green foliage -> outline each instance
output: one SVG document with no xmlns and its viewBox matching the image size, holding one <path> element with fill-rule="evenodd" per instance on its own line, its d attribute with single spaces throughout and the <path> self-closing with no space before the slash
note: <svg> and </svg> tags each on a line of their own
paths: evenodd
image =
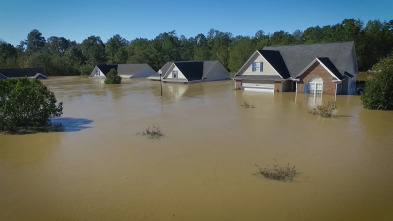
<svg viewBox="0 0 393 221">
<path fill-rule="evenodd" d="M 29 80 L 26 78 L 21 78 L 17 79 L 0 80 L 0 131 L 16 132 L 23 127 L 24 129 L 31 128 L 37 128 L 46 126 L 50 121 L 49 117 L 60 117 L 62 113 L 62 101 L 57 106 L 55 95 L 50 91 L 37 79 Z"/>
<path fill-rule="evenodd" d="M 329 101 L 327 106 L 320 105 L 315 108 L 314 108 L 309 112 L 315 115 L 318 115 L 325 118 L 329 118 L 333 116 L 333 111 L 337 109 L 336 102 Z"/>
<path fill-rule="evenodd" d="M 346 41 L 354 41 L 356 47 L 357 63 L 360 71 L 367 71 L 380 59 L 386 56 L 393 48 L 393 20 L 388 21 L 370 20 L 364 24 L 361 20 L 345 19 L 340 23 L 330 25 L 310 27 L 303 31 L 297 30 L 291 34 L 282 30 L 271 33 L 264 33 L 261 29 L 253 36 L 239 36 L 233 37 L 231 33 L 210 29 L 206 35 L 198 34 L 194 37 L 178 36 L 175 31 L 165 32 L 150 40 L 141 38 L 135 39 L 130 42 L 119 35 L 115 35 L 105 43 L 97 36 L 90 36 L 80 44 L 61 37 L 51 36 L 46 40 L 38 30 L 34 29 L 28 35 L 26 40 L 21 41 L 20 45 L 15 47 L 0 40 L 0 68 L 37 67 L 44 67 L 48 75 L 64 75 L 89 74 L 94 67 L 99 64 L 148 63 L 153 69 L 158 70 L 168 61 L 183 61 L 192 60 L 196 61 L 209 60 L 219 60 L 223 66 L 233 74 L 245 63 L 254 50 L 265 48 L 264 46 L 312 43 L 324 43 Z"/>
<path fill-rule="evenodd" d="M 106 84 L 120 84 L 121 82 L 121 78 L 118 74 L 116 70 L 113 67 L 106 76 L 105 83 Z"/>
<path fill-rule="evenodd" d="M 389 56 L 377 63 L 373 68 L 374 72 L 372 80 L 366 82 L 365 91 L 361 94 L 361 98 L 364 108 L 370 109 L 383 110 L 393 110 L 393 51 Z"/>
</svg>

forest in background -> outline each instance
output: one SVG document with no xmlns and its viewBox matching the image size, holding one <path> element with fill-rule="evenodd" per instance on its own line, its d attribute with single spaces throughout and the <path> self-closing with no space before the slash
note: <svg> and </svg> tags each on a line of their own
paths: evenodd
<svg viewBox="0 0 393 221">
<path fill-rule="evenodd" d="M 255 50 L 262 49 L 266 46 L 321 43 L 348 41 L 355 41 L 359 71 L 367 71 L 382 58 L 386 57 L 393 49 L 393 20 L 387 21 L 371 20 L 364 24 L 361 20 L 345 19 L 340 23 L 333 25 L 310 27 L 303 31 L 299 30 L 289 33 L 281 30 L 270 34 L 260 30 L 253 36 L 234 36 L 228 32 L 222 32 L 211 28 L 206 35 L 201 34 L 188 38 L 182 35 L 178 36 L 175 31 L 161 33 L 153 39 L 139 38 L 130 41 L 117 34 L 104 43 L 99 36 L 91 36 L 79 43 L 62 37 L 52 36 L 45 39 L 39 31 L 35 29 L 28 33 L 27 38 L 21 41 L 16 47 L 0 39 L 0 68 L 14 68 L 43 67 L 48 75 L 89 75 L 96 65 L 103 64 L 146 63 L 157 71 L 168 61 L 188 61 L 217 60 L 221 62 L 225 68 L 233 74 L 242 66 Z"/>
</svg>

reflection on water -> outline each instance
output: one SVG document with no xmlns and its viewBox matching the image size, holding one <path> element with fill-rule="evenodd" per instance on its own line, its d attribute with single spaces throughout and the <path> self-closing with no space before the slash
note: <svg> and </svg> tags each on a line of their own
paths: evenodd
<svg viewBox="0 0 393 221">
<path fill-rule="evenodd" d="M 233 82 L 228 81 L 193 84 L 163 84 L 163 98 L 160 97 L 160 82 L 141 79 L 123 80 L 121 85 L 107 85 L 85 77 L 60 77 L 43 81 L 56 95 L 57 99 L 64 102 L 63 116 L 55 121 L 64 125 L 65 131 L 22 135 L 0 134 L 0 220 L 98 220 L 102 219 L 117 220 L 390 220 L 393 216 L 392 206 L 393 184 L 393 112 L 363 110 L 358 96 L 337 96 L 337 115 L 342 117 L 324 119 L 307 113 L 312 106 L 334 101 L 335 96 L 325 96 L 315 99 L 309 95 L 290 93 L 268 94 L 233 90 Z M 279 182 L 251 175 L 257 171 L 254 165 L 267 166 L 273 163 L 275 159 L 284 164 L 295 165 L 299 173 L 291 183 Z M 152 125 L 159 126 L 165 136 L 158 140 L 152 140 L 135 134 Z M 245 101 L 256 108 L 245 108 L 241 106 Z"/>
<path fill-rule="evenodd" d="M 92 121 L 87 119 L 75 118 L 56 118 L 52 120 L 52 124 L 58 127 L 59 127 L 59 131 L 66 132 L 74 132 L 81 131 L 81 130 L 90 128 L 92 127 L 88 126 Z"/>
</svg>

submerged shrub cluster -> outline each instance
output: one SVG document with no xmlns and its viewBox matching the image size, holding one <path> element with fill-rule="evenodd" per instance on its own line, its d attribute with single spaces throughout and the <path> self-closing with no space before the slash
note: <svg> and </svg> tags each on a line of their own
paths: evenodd
<svg viewBox="0 0 393 221">
<path fill-rule="evenodd" d="M 161 132 L 160 128 L 157 126 L 153 125 L 152 127 L 149 127 L 143 131 L 136 134 L 139 134 L 143 136 L 146 136 L 151 139 L 156 139 L 161 137 L 164 136 L 163 132 Z"/>
<path fill-rule="evenodd" d="M 42 128 L 48 125 L 51 117 L 60 117 L 63 109 L 62 102 L 56 104 L 57 101 L 53 92 L 52 92 L 37 79 L 17 78 L 19 79 L 12 79 L 0 80 L 0 130 L 3 131 L 15 133 L 22 129 L 35 129 Z"/>
<path fill-rule="evenodd" d="M 333 111 L 337 109 L 336 102 L 329 101 L 327 106 L 320 105 L 315 108 L 314 108 L 309 112 L 315 115 L 318 115 L 325 118 L 329 118 L 333 116 Z"/>
<path fill-rule="evenodd" d="M 243 104 L 241 104 L 242 107 L 249 108 L 255 108 L 255 106 L 251 104 L 247 103 L 249 102 L 244 101 Z"/>
<path fill-rule="evenodd" d="M 253 175 L 262 175 L 267 178 L 283 181 L 292 181 L 296 173 L 295 166 L 290 166 L 289 163 L 285 166 L 281 166 L 275 159 L 275 163 L 272 168 L 262 168 L 255 164 L 259 171 Z"/>
</svg>

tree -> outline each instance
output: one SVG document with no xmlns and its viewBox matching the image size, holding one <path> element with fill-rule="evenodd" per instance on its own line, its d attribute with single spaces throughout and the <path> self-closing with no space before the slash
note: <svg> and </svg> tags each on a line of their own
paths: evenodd
<svg viewBox="0 0 393 221">
<path fill-rule="evenodd" d="M 121 78 L 118 74 L 116 70 L 117 69 L 112 68 L 106 76 L 105 83 L 106 84 L 120 84 L 121 82 Z"/>
<path fill-rule="evenodd" d="M 37 79 L 29 80 L 26 78 L 21 78 L 17 79 L 0 80 L 0 130 L 4 131 L 15 132 L 22 128 L 36 128 L 43 127 L 49 123 L 51 123 L 49 117 L 60 117 L 63 109 L 61 101 L 57 106 L 55 95 Z"/>
<path fill-rule="evenodd" d="M 199 61 L 198 60 L 202 61 L 211 59 L 210 58 L 210 49 L 207 43 L 207 41 L 206 37 L 202 34 L 198 34 L 194 39 L 195 39 L 195 42 L 193 60 Z"/>
<path fill-rule="evenodd" d="M 44 48 L 46 42 L 44 37 L 42 37 L 42 33 L 40 33 L 37 29 L 33 29 L 28 35 L 27 38 L 28 39 L 23 42 L 26 47 L 26 52 L 28 53 L 32 53 L 37 52 Z"/>
<path fill-rule="evenodd" d="M 118 54 L 121 49 L 125 47 L 124 46 L 128 45 L 129 43 L 126 39 L 122 38 L 119 34 L 117 34 L 112 37 L 112 38 L 108 40 L 105 46 L 105 50 L 107 55 L 108 61 L 108 63 L 118 64 L 119 62 L 117 59 L 118 57 L 121 58 L 120 54 L 119 56 Z M 124 60 L 124 58 L 121 59 Z"/>
<path fill-rule="evenodd" d="M 104 64 L 106 61 L 105 46 L 100 37 L 94 36 L 90 36 L 82 42 L 80 46 L 82 53 L 87 59 L 87 63 L 95 65 L 100 64 Z"/>
<path fill-rule="evenodd" d="M 372 80 L 367 82 L 364 91 L 361 95 L 361 100 L 364 107 L 368 109 L 387 110 L 393 110 L 393 50 L 389 56 L 381 60 L 375 65 L 373 67 L 374 74 Z"/>
<path fill-rule="evenodd" d="M 17 63 L 18 53 L 17 49 L 13 46 L 10 44 L 3 41 L 0 41 L 0 68 L 14 68 L 18 67 Z"/>
<path fill-rule="evenodd" d="M 83 55 L 86 59 L 86 63 L 81 66 L 81 74 L 85 74 L 83 75 L 89 74 L 92 69 L 93 69 L 95 65 L 101 64 L 105 64 L 107 60 L 106 59 L 105 46 L 100 37 L 94 36 L 90 36 L 81 43 L 80 47 Z"/>
<path fill-rule="evenodd" d="M 252 40 L 248 37 L 241 37 L 241 39 L 233 45 L 230 49 L 229 56 L 230 54 L 229 63 L 229 68 L 232 74 L 233 73 L 234 73 L 242 67 L 242 66 L 252 54 L 255 50 L 256 50 Z"/>
</svg>

